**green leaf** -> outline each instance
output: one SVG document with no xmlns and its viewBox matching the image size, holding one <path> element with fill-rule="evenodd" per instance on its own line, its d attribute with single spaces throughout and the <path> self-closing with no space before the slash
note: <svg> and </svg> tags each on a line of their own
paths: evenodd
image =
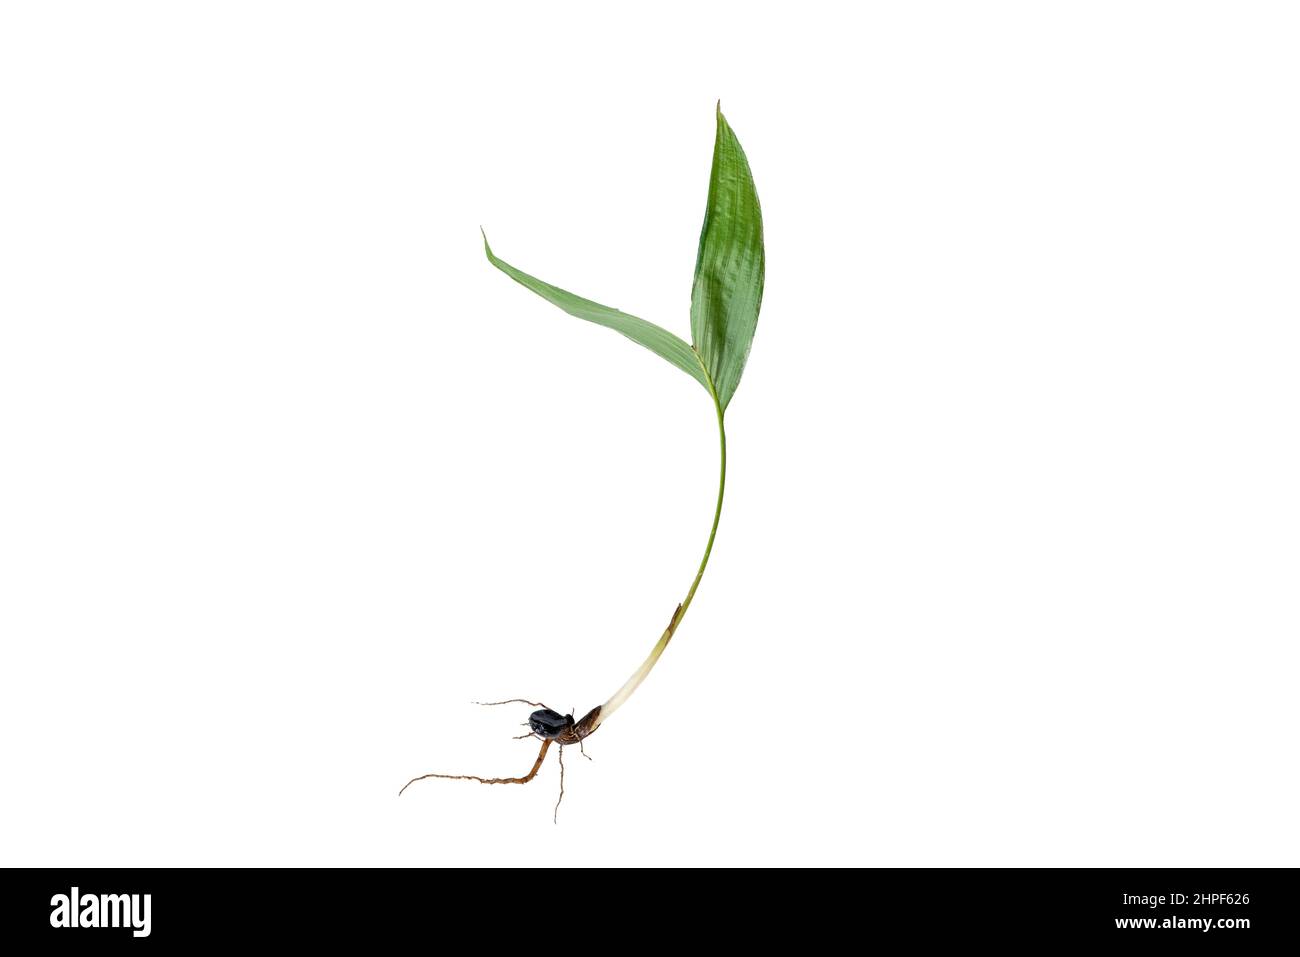
<svg viewBox="0 0 1300 957">
<path fill-rule="evenodd" d="M 725 410 L 739 383 L 754 335 L 763 292 L 765 263 L 761 211 L 747 159 L 736 137 L 718 107 L 714 154 L 707 205 L 700 241 L 692 293 L 691 326 L 694 345 L 712 379 L 720 407 Z"/>
<path fill-rule="evenodd" d="M 485 251 L 488 259 L 494 266 L 519 283 L 571 315 L 612 329 L 652 351 L 689 374 L 708 390 L 709 385 L 700 362 L 690 346 L 678 336 L 650 322 L 581 297 L 522 272 L 494 255 L 484 234 Z"/>
</svg>

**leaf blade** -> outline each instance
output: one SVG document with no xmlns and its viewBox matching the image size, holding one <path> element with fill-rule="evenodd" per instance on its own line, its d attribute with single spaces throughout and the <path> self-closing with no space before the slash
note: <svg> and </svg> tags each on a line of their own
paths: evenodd
<svg viewBox="0 0 1300 957">
<path fill-rule="evenodd" d="M 658 325 L 577 295 L 525 273 L 496 256 L 493 252 L 484 233 L 484 247 L 489 262 L 512 279 L 572 316 L 612 329 L 653 352 L 687 373 L 708 390 L 709 385 L 700 362 L 689 344 L 679 337 Z"/>
<path fill-rule="evenodd" d="M 725 409 L 735 392 L 743 372 L 755 332 L 764 287 L 765 259 L 761 211 L 747 157 L 718 106 L 713 165 L 692 290 L 691 325 L 694 346 L 715 386 L 720 406 Z"/>
</svg>

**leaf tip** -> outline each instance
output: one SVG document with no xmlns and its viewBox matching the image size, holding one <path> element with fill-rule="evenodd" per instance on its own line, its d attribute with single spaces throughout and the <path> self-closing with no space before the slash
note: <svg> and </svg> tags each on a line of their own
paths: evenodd
<svg viewBox="0 0 1300 957">
<path fill-rule="evenodd" d="M 484 228 L 480 224 L 480 231 L 483 238 L 485 252 L 489 260 L 493 260 L 495 258 L 488 241 Z"/>
</svg>

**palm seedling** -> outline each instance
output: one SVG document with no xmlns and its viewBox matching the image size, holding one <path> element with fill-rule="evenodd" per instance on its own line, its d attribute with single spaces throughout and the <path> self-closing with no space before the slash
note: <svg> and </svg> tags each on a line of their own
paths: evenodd
<svg viewBox="0 0 1300 957">
<path fill-rule="evenodd" d="M 563 749 L 574 744 L 579 746 L 626 702 L 660 659 L 692 604 L 712 552 L 721 514 L 726 476 L 725 412 L 738 386 L 754 335 L 763 291 L 765 260 L 760 207 L 746 156 L 719 108 L 716 117 L 716 135 L 706 211 L 697 254 L 690 313 L 692 344 L 658 325 L 576 295 L 531 276 L 498 258 L 483 237 L 487 259 L 499 270 L 569 314 L 616 331 L 652 351 L 696 380 L 706 390 L 716 415 L 720 449 L 719 479 L 715 512 L 701 562 L 688 590 L 646 659 L 611 698 L 578 719 L 540 703 L 517 698 L 485 705 L 526 704 L 536 709 L 529 717 L 527 736 L 542 741 L 533 767 L 520 777 L 490 778 L 473 775 L 426 774 L 412 779 L 402 790 L 419 779 L 436 778 L 477 781 L 486 784 L 527 784 L 537 775 L 553 742 L 558 746 L 563 800 Z"/>
</svg>

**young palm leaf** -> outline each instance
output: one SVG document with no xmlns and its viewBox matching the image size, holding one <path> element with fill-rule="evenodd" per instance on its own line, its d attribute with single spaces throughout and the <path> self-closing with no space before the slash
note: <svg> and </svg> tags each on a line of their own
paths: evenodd
<svg viewBox="0 0 1300 957">
<path fill-rule="evenodd" d="M 761 212 L 750 169 L 742 147 L 718 107 L 714 154 L 707 205 L 701 235 L 692 291 L 691 330 L 696 351 L 702 359 L 722 409 L 726 409 L 739 383 L 755 332 L 763 292 L 765 263 Z"/>
<path fill-rule="evenodd" d="M 566 745 L 580 744 L 620 707 L 650 672 L 672 638 L 692 602 L 709 561 L 720 518 L 726 479 L 726 444 L 724 414 L 739 384 L 756 327 L 763 292 L 765 263 L 761 211 L 747 158 L 718 105 L 711 176 L 692 289 L 691 318 L 692 345 L 656 324 L 584 298 L 529 275 L 497 257 L 483 237 L 488 261 L 508 276 L 571 315 L 614 330 L 660 356 L 698 381 L 711 397 L 719 430 L 720 464 L 716 507 L 702 559 L 687 593 L 645 661 L 609 700 L 578 720 L 537 703 L 518 700 L 491 704 L 524 703 L 540 708 L 531 715 L 529 737 L 542 739 L 541 752 L 528 775 L 517 778 L 482 778 L 475 776 L 437 774 L 420 776 L 475 780 L 484 783 L 527 783 L 536 774 L 552 741 L 560 744 L 561 800 L 563 795 L 563 750 Z"/>
<path fill-rule="evenodd" d="M 650 350 L 689 374 L 707 388 L 707 379 L 698 359 L 690 346 L 678 336 L 650 322 L 581 297 L 538 279 L 514 267 L 494 255 L 484 232 L 484 248 L 489 261 L 507 275 L 571 315 L 615 330 Z"/>
</svg>

